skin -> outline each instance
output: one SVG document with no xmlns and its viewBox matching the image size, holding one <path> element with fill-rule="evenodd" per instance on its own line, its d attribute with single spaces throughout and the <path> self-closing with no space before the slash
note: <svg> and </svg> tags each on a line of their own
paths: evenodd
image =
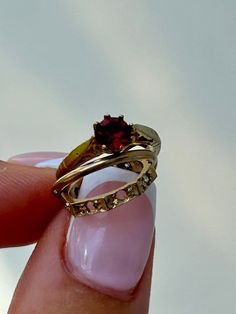
<svg viewBox="0 0 236 314">
<path fill-rule="evenodd" d="M 154 240 L 148 261 L 141 279 L 131 296 L 126 300 L 117 299 L 103 294 L 84 285 L 70 275 L 64 266 L 62 249 L 65 239 L 65 232 L 69 217 L 67 212 L 62 209 L 63 203 L 51 194 L 50 189 L 55 180 L 55 170 L 24 166 L 0 161 L 0 198 L 1 202 L 0 213 L 0 247 L 17 246 L 37 242 L 36 248 L 31 256 L 16 288 L 8 314 L 41 313 L 45 314 L 54 313 L 61 313 L 103 314 L 107 313 L 140 314 L 148 313 L 149 298 L 150 292 L 152 268 Z"/>
</svg>

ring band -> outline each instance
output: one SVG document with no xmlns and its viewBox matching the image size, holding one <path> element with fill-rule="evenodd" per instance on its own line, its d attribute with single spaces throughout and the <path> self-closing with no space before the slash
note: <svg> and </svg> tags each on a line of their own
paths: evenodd
<svg viewBox="0 0 236 314">
<path fill-rule="evenodd" d="M 133 199 L 142 194 L 155 179 L 157 175 L 152 162 L 147 159 L 150 152 L 141 149 L 139 157 L 139 161 L 135 161 L 134 167 L 137 167 L 137 163 L 141 164 L 141 169 L 134 171 L 140 174 L 132 181 L 116 189 L 104 194 L 91 198 L 78 200 L 75 190 L 80 184 L 81 180 L 87 175 L 93 172 L 96 167 L 96 171 L 116 164 L 122 168 L 127 169 L 125 165 L 129 164 L 132 169 L 132 159 L 137 158 L 137 153 L 134 151 L 128 151 L 118 157 L 110 156 L 110 160 L 102 160 L 99 165 L 99 166 L 93 163 L 79 167 L 69 173 L 71 176 L 71 181 L 67 182 L 67 185 L 61 193 L 66 202 L 66 209 L 75 216 L 81 216 L 93 214 L 100 212 L 104 212 L 117 207 L 124 203 Z M 72 182 L 74 178 L 76 181 Z"/>
<path fill-rule="evenodd" d="M 65 208 L 74 216 L 79 216 L 90 215 L 110 210 L 142 194 L 155 179 L 157 175 L 155 170 L 157 166 L 157 156 L 160 150 L 161 144 L 159 136 L 153 129 L 139 124 L 129 125 L 124 121 L 123 116 L 117 118 L 106 115 L 102 122 L 94 124 L 95 135 L 88 140 L 82 143 L 66 156 L 59 166 L 56 174 L 57 180 L 52 189 L 54 194 L 63 197 L 66 202 Z M 132 171 L 138 173 L 137 177 L 132 181 L 123 185 L 123 186 L 110 192 L 92 198 L 78 199 L 78 191 L 84 177 L 88 174 L 110 166 L 114 166 Z M 136 149 L 140 147 L 143 149 Z"/>
</svg>

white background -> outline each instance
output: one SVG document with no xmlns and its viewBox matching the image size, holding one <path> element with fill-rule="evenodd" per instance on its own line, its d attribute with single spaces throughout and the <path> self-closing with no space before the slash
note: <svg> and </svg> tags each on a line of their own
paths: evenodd
<svg viewBox="0 0 236 314">
<path fill-rule="evenodd" d="M 159 161 L 158 200 L 156 225 L 157 235 L 150 314 L 231 314 L 236 312 L 235 296 L 236 292 L 235 181 L 235 127 L 236 115 L 235 92 L 236 56 L 235 33 L 235 1 L 226 0 L 172 1 L 107 0 L 101 1 L 32 1 L 28 0 L 14 1 L 0 1 L 0 159 L 6 159 L 12 155 L 32 151 L 69 151 L 76 145 L 90 136 L 92 123 L 102 118 L 103 114 L 124 114 L 127 121 L 149 125 L 158 131 L 163 143 Z M 32 247 L 0 250 L 0 314 L 5 313 L 17 281 Z"/>
</svg>

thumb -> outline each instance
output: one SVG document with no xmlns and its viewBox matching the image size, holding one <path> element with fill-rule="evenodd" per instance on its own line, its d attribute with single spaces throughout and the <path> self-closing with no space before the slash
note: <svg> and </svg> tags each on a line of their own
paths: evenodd
<svg viewBox="0 0 236 314">
<path fill-rule="evenodd" d="M 111 211 L 94 215 L 75 218 L 71 216 L 63 209 L 50 224 L 38 243 L 21 278 L 14 295 L 9 313 L 80 313 L 89 314 L 93 313 L 100 314 L 106 313 L 143 314 L 148 312 L 153 252 L 155 196 L 156 190 L 153 183 L 144 194 L 133 200 Z M 84 178 L 80 192 L 80 197 L 97 195 L 118 187 L 125 182 L 129 182 L 134 174 L 126 170 L 110 167 L 91 174 Z M 49 164 L 54 164 L 50 159 Z"/>
</svg>

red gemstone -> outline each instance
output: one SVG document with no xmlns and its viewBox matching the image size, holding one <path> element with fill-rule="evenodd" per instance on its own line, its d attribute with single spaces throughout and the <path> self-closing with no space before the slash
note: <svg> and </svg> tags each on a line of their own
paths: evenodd
<svg viewBox="0 0 236 314">
<path fill-rule="evenodd" d="M 110 115 L 104 116 L 104 118 L 101 122 L 96 124 L 95 127 L 95 137 L 98 143 L 105 145 L 110 151 L 115 152 L 119 151 L 123 147 L 131 142 L 131 136 L 132 126 L 127 124 L 128 123 L 123 120 L 123 116 L 117 117 L 112 117 Z"/>
</svg>

